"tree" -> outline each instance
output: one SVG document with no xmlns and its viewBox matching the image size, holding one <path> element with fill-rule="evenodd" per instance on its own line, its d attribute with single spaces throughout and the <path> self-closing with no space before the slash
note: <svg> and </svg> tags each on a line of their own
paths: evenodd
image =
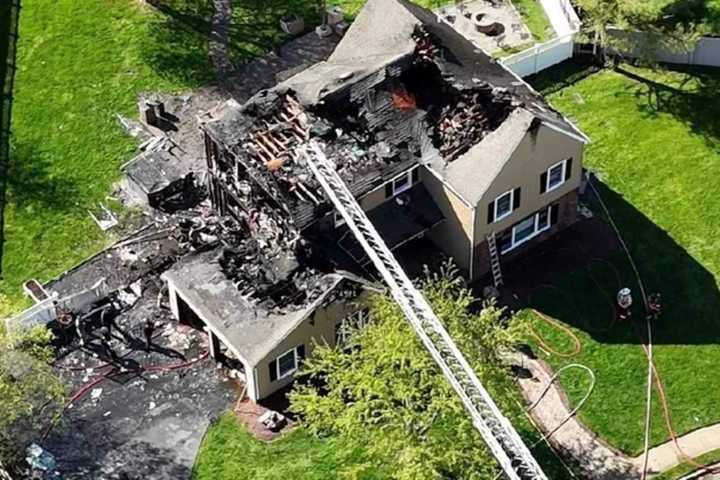
<svg viewBox="0 0 720 480">
<path fill-rule="evenodd" d="M 336 435 L 367 453 L 365 463 L 339 473 L 346 478 L 361 478 L 368 472 L 381 472 L 381 477 L 400 480 L 453 478 L 474 479 L 493 479 L 498 472 L 496 464 L 453 390 L 418 339 L 394 301 L 386 296 L 377 296 L 372 300 L 370 325 L 361 331 L 354 332 L 346 349 L 319 345 L 303 367 L 306 381 L 291 392 L 291 408 L 303 419 L 310 431 L 318 435 Z M 486 304 L 480 313 L 470 313 L 476 301 L 453 272 L 428 278 L 421 283 L 426 297 L 495 400 L 504 406 L 513 405 L 513 389 L 499 356 L 502 351 L 512 347 L 518 333 L 502 324 L 502 311 L 493 304 Z"/>
<path fill-rule="evenodd" d="M 609 47 L 616 53 L 631 52 L 641 60 L 653 63 L 657 48 L 676 53 L 687 54 L 694 49 L 700 37 L 709 30 L 707 26 L 679 17 L 676 13 L 659 11 L 653 3 L 643 0 L 575 0 L 583 15 L 583 26 L 586 32 L 592 35 L 595 54 L 604 59 L 605 53 Z M 609 29 L 612 25 L 624 30 L 610 34 Z"/>
<path fill-rule="evenodd" d="M 32 329 L 9 332 L 0 331 L 0 413 L 0 462 L 11 466 L 19 459 L 28 443 L 39 436 L 41 431 L 56 414 L 65 395 L 65 387 L 53 373 L 49 363 L 54 356 L 50 343 L 53 334 L 44 327 L 37 327 Z"/>
</svg>

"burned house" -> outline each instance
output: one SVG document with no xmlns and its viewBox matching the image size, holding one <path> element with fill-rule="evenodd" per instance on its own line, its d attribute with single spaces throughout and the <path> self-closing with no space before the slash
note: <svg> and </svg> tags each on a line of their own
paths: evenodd
<svg viewBox="0 0 720 480">
<path fill-rule="evenodd" d="M 362 323 L 364 299 L 373 286 L 362 279 L 374 276 L 368 258 L 327 198 L 305 162 L 309 142 L 319 144 L 391 250 L 424 235 L 456 262 L 470 281 L 484 278 L 495 268 L 576 221 L 585 136 L 527 85 L 434 14 L 405 0 L 369 0 L 328 60 L 320 62 L 268 90 L 261 91 L 243 105 L 231 100 L 208 112 L 201 125 L 205 141 L 209 194 L 215 211 L 229 224 L 222 247 L 206 254 L 189 257 L 165 273 L 175 316 L 204 325 L 242 365 L 252 399 L 259 399 L 284 386 L 315 341 L 336 342 L 336 327 L 347 317 Z"/>
</svg>

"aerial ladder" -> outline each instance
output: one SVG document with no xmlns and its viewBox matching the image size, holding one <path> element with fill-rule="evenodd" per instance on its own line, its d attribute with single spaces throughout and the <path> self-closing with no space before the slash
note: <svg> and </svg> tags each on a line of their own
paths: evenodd
<svg viewBox="0 0 720 480">
<path fill-rule="evenodd" d="M 393 297 L 428 351 L 454 389 L 472 418 L 473 422 L 508 478 L 514 480 L 547 480 L 546 476 L 510 422 L 500 411 L 421 293 L 413 284 L 348 188 L 337 172 L 334 163 L 327 158 L 317 142 L 311 141 L 304 156 L 308 166 L 336 209 L 341 215 L 387 284 Z"/>
</svg>

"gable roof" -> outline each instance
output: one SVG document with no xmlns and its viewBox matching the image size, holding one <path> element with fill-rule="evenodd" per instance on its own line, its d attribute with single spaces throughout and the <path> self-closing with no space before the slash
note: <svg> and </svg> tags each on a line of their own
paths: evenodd
<svg viewBox="0 0 720 480">
<path fill-rule="evenodd" d="M 225 344 L 242 360 L 251 365 L 256 365 L 263 359 L 293 331 L 325 302 L 331 294 L 346 282 L 356 283 L 366 289 L 377 289 L 371 283 L 349 273 L 339 272 L 323 275 L 318 279 L 316 287 L 318 294 L 305 304 L 295 309 L 288 308 L 283 311 L 270 310 L 242 295 L 235 284 L 222 271 L 217 261 L 218 251 L 215 250 L 185 257 L 162 275 L 163 279 L 171 283 L 179 294 Z"/>
</svg>

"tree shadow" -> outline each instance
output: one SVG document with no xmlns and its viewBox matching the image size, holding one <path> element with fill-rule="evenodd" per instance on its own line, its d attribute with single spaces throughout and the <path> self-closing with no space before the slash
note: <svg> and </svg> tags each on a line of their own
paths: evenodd
<svg viewBox="0 0 720 480">
<path fill-rule="evenodd" d="M 605 219 L 595 218 L 580 222 L 530 250 L 516 261 L 504 266 L 507 283 L 520 299 L 520 306 L 531 306 L 543 313 L 585 332 L 598 342 L 606 344 L 637 344 L 644 341 L 645 311 L 633 270 L 614 238 L 614 233 Z M 611 212 L 635 261 L 648 293 L 661 292 L 664 312 L 653 323 L 653 340 L 654 344 L 699 345 L 714 344 L 720 342 L 720 293 L 716 277 L 696 260 L 664 230 L 659 227 L 607 185 L 596 181 L 595 185 Z M 620 287 L 629 287 L 635 293 L 631 321 L 617 319 L 616 296 Z"/>
<path fill-rule="evenodd" d="M 602 70 L 602 67 L 593 62 L 591 58 L 587 57 L 575 57 L 562 62 L 539 73 L 530 76 L 525 79 L 535 90 L 546 96 L 550 95 L 575 84 Z"/>
<path fill-rule="evenodd" d="M 304 18 L 306 32 L 314 24 L 319 23 L 320 17 L 316 7 L 316 2 L 304 0 L 235 0 L 233 4 L 234 12 L 230 27 L 230 39 L 231 57 L 235 63 L 244 63 L 259 55 L 271 50 L 275 49 L 290 39 L 291 37 L 280 29 L 279 20 L 287 15 L 296 14 Z"/>
<path fill-rule="evenodd" d="M 709 32 L 717 33 L 720 23 L 720 8 L 715 7 L 716 3 L 710 0 L 675 0 L 662 8 L 656 18 L 654 25 L 664 30 L 672 30 L 678 27 L 682 27 L 686 30 L 697 25 L 702 25 L 706 27 Z"/>
<path fill-rule="evenodd" d="M 20 10 L 21 9 L 20 0 L 13 0 L 0 6 L 0 276 L 2 272 L 2 263 L 4 247 L 4 210 L 6 202 L 6 196 L 8 173 L 8 167 L 10 163 L 10 153 L 9 142 L 12 113 L 13 92 L 16 67 L 16 58 Z"/>
<path fill-rule="evenodd" d="M 6 184 L 7 190 L 7 198 L 20 209 L 37 206 L 45 210 L 65 211 L 77 208 L 75 200 L 77 196 L 77 186 L 72 180 L 65 176 L 55 176 L 50 173 L 51 162 L 39 153 L 36 146 L 28 143 L 13 143 L 12 149 L 13 159 L 7 170 Z"/>
<path fill-rule="evenodd" d="M 145 62 L 153 68 L 162 77 L 184 82 L 192 86 L 208 83 L 214 78 L 212 67 L 208 56 L 207 47 L 211 29 L 212 5 L 209 0 L 148 0 L 159 16 L 148 25 L 151 41 L 145 42 L 141 53 Z"/>
<path fill-rule="evenodd" d="M 640 107 L 641 111 L 651 118 L 663 114 L 670 114 L 685 123 L 695 133 L 703 137 L 710 147 L 717 147 L 720 143 L 720 98 L 717 94 L 720 89 L 720 76 L 717 69 L 694 67 L 675 67 L 667 70 L 684 73 L 684 79 L 676 86 L 658 82 L 622 68 L 617 68 L 617 72 L 641 84 L 630 88 Z"/>
</svg>

